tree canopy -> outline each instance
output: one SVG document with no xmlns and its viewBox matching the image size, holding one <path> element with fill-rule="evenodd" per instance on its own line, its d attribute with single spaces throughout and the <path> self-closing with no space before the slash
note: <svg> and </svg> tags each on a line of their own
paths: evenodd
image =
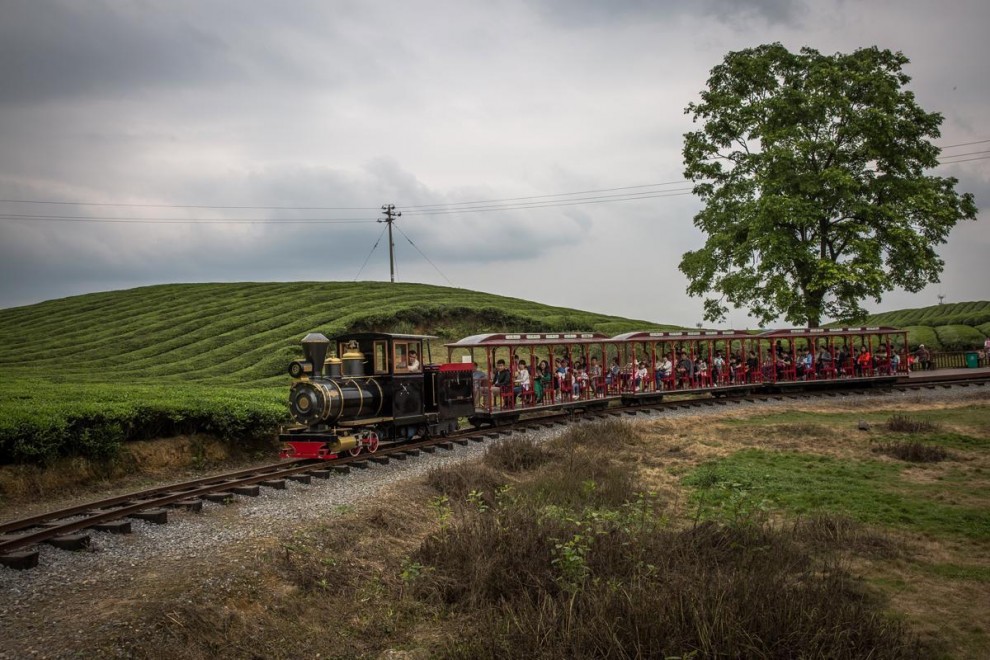
<svg viewBox="0 0 990 660">
<path fill-rule="evenodd" d="M 702 128 L 686 134 L 683 149 L 685 172 L 705 206 L 693 223 L 708 236 L 702 249 L 684 253 L 679 268 L 688 276 L 690 295 L 718 294 L 705 300 L 705 319 L 724 320 L 729 305 L 748 308 L 763 324 L 782 316 L 790 323 L 818 326 L 823 318 L 860 318 L 866 313 L 859 303 L 869 296 L 879 302 L 883 293 L 898 287 L 914 292 L 937 280 L 944 264 L 935 251 L 961 219 L 975 219 L 976 209 L 972 194 L 957 194 L 955 178 L 926 175 L 925 171 L 938 165 L 939 148 L 930 141 L 940 136 L 941 114 L 925 112 L 905 87 L 911 79 L 901 69 L 909 61 L 903 54 L 873 47 L 827 56 L 806 47 L 796 54 L 777 43 L 730 53 L 712 71 L 700 101 L 685 109 Z"/>
</svg>

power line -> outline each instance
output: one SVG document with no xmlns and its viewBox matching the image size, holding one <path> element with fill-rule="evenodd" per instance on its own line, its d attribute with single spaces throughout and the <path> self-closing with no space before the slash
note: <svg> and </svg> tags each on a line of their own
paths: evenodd
<svg viewBox="0 0 990 660">
<path fill-rule="evenodd" d="M 451 286 L 454 286 L 453 282 L 435 265 L 433 261 L 428 258 L 412 241 L 398 226 L 396 229 L 421 255 Z"/>
<path fill-rule="evenodd" d="M 965 146 L 969 146 L 979 144 L 990 143 L 990 139 L 986 139 L 988 140 L 983 140 L 970 142 L 960 143 L 952 145 L 946 145 L 939 148 L 946 149 Z"/>
<path fill-rule="evenodd" d="M 981 154 L 990 154 L 990 150 L 984 150 L 982 151 L 975 151 L 949 155 L 943 156 L 941 160 L 949 158 L 955 158 L 965 156 Z"/>
<path fill-rule="evenodd" d="M 0 199 L 0 203 L 88 206 L 148 208 L 200 209 L 241 210 L 356 210 L 369 211 L 378 210 L 373 207 L 336 207 L 314 206 L 247 206 L 201 205 L 156 204 L 140 203 L 116 203 L 38 200 L 9 199 Z"/>
<path fill-rule="evenodd" d="M 256 219 L 234 218 L 223 219 L 209 218 L 192 218 L 188 219 L 172 218 L 146 218 L 95 216 L 70 216 L 48 215 L 14 214 L 0 213 L 0 220 L 25 220 L 71 222 L 86 222 L 136 224 L 358 224 L 375 223 L 376 219 L 328 219 L 316 218 L 294 219 Z"/>
<path fill-rule="evenodd" d="M 564 197 L 578 195 L 656 187 L 681 184 L 685 183 L 685 178 L 677 181 L 602 189 L 589 190 L 573 192 L 510 198 L 483 200 L 468 202 L 454 202 L 441 204 L 419 205 L 412 205 L 404 206 L 405 209 L 425 209 L 435 207 L 442 208 L 454 206 L 471 205 L 477 205 L 532 200 L 544 198 Z"/>
<path fill-rule="evenodd" d="M 990 156 L 983 156 L 979 157 L 971 158 L 955 161 L 940 162 L 940 164 L 944 165 L 961 163 L 975 161 L 985 160 L 990 159 Z"/>
<path fill-rule="evenodd" d="M 406 215 L 424 215 L 429 216 L 459 213 L 519 210 L 528 209 L 558 207 L 626 201 L 631 201 L 688 195 L 692 194 L 693 187 L 682 189 L 687 192 L 668 192 L 653 194 L 630 195 L 618 197 L 595 197 L 578 200 L 536 202 L 527 204 L 496 206 L 483 206 L 431 211 L 409 211 Z"/>
<path fill-rule="evenodd" d="M 358 278 L 363 271 L 369 260 L 372 254 L 378 246 L 382 237 L 386 231 L 387 227 L 382 229 L 377 238 L 371 250 L 366 257 L 362 265 L 354 279 L 356 282 Z"/>
</svg>

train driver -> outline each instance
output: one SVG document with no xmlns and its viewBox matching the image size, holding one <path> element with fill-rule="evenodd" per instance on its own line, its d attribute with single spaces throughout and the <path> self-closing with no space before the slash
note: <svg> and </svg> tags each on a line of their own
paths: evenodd
<svg viewBox="0 0 990 660">
<path fill-rule="evenodd" d="M 420 371 L 421 366 L 418 359 L 418 355 L 416 350 L 410 350 L 408 354 L 408 358 L 407 369 L 412 372 L 416 371 Z"/>
</svg>

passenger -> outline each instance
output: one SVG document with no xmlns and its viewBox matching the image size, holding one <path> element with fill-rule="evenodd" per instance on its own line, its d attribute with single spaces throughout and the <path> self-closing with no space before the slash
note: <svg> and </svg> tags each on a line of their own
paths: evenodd
<svg viewBox="0 0 990 660">
<path fill-rule="evenodd" d="M 586 392 L 589 387 L 589 375 L 587 371 L 584 367 L 583 363 L 580 363 L 573 371 L 573 388 L 575 397 L 580 397 L 582 393 Z"/>
<path fill-rule="evenodd" d="M 921 370 L 927 370 L 931 368 L 931 353 L 926 349 L 924 344 L 920 344 L 916 352 L 916 358 Z"/>
<path fill-rule="evenodd" d="M 621 369 L 619 357 L 614 358 L 607 374 L 606 375 L 607 382 L 611 385 L 618 386 L 620 379 Z"/>
<path fill-rule="evenodd" d="M 819 347 L 816 359 L 817 369 L 820 374 L 829 369 L 832 365 L 832 356 L 826 345 L 823 345 Z"/>
<path fill-rule="evenodd" d="M 755 379 L 755 374 L 759 374 L 760 367 L 759 360 L 755 351 L 751 349 L 748 354 L 746 362 L 746 368 L 747 380 L 751 382 Z"/>
<path fill-rule="evenodd" d="M 503 391 L 506 388 L 512 385 L 512 378 L 506 366 L 505 360 L 499 359 L 496 364 L 496 371 L 493 378 L 493 386 Z"/>
<path fill-rule="evenodd" d="M 474 368 L 472 374 L 474 394 L 475 394 L 475 403 L 476 407 L 480 406 L 485 388 L 489 387 L 486 373 L 480 369 L 478 363 L 474 361 L 473 366 Z"/>
<path fill-rule="evenodd" d="M 598 393 L 599 386 L 602 381 L 602 367 L 599 365 L 596 357 L 591 357 L 589 366 L 587 372 L 589 379 L 591 390 L 594 394 Z"/>
<path fill-rule="evenodd" d="M 540 404 L 543 400 L 544 388 L 544 373 L 542 367 L 542 361 L 536 368 L 532 381 L 536 402 Z"/>
<path fill-rule="evenodd" d="M 837 357 L 838 363 L 837 367 L 839 375 L 848 375 L 849 365 L 849 353 L 845 344 L 839 350 Z"/>
<path fill-rule="evenodd" d="M 420 371 L 421 366 L 418 358 L 417 351 L 411 349 L 408 354 L 408 362 L 407 367 L 408 371 L 415 372 Z"/>
<path fill-rule="evenodd" d="M 858 376 L 866 376 L 870 374 L 873 367 L 873 358 L 867 346 L 864 345 L 860 347 L 860 352 L 856 360 L 856 372 Z"/>
<path fill-rule="evenodd" d="M 517 369 L 514 375 L 513 382 L 513 396 L 515 397 L 520 395 L 521 393 L 530 389 L 530 374 L 526 364 L 525 360 L 519 359 L 517 365 Z"/>
<path fill-rule="evenodd" d="M 890 371 L 891 375 L 898 373 L 899 369 L 900 361 L 900 356 L 896 351 L 892 351 L 890 357 Z"/>
<path fill-rule="evenodd" d="M 695 375 L 696 381 L 699 385 L 704 386 L 710 384 L 708 378 L 709 375 L 707 362 L 703 356 L 700 356 L 695 364 Z"/>
<path fill-rule="evenodd" d="M 726 362 L 721 351 L 717 351 L 712 361 L 712 377 L 716 384 L 721 381 L 725 380 L 724 376 L 726 367 Z"/>
<path fill-rule="evenodd" d="M 670 377 L 673 367 L 670 357 L 665 355 L 657 365 L 656 376 L 656 389 L 660 391 L 663 387 L 664 380 Z"/>
<path fill-rule="evenodd" d="M 677 364 L 676 370 L 678 385 L 680 387 L 689 387 L 691 384 L 691 380 L 694 370 L 694 366 L 686 351 L 682 351 L 680 359 Z"/>
<path fill-rule="evenodd" d="M 640 360 L 634 373 L 634 378 L 635 386 L 638 391 L 645 391 L 648 372 L 645 362 L 641 361 Z"/>
<path fill-rule="evenodd" d="M 541 401 L 548 389 L 552 389 L 553 372 L 548 361 L 544 359 L 539 362 L 539 371 L 541 374 L 541 382 L 542 380 L 540 396 L 538 397 Z"/>
<path fill-rule="evenodd" d="M 813 356 L 810 350 L 806 346 L 803 351 L 798 367 L 798 376 L 803 380 L 813 373 L 814 367 L 814 363 Z"/>
</svg>

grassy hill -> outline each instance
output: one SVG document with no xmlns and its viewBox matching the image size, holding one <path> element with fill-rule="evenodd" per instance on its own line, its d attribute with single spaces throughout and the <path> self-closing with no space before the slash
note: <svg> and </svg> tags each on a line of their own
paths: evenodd
<svg viewBox="0 0 990 660">
<path fill-rule="evenodd" d="M 309 332 L 320 331 L 329 336 L 349 330 L 380 330 L 434 334 L 448 341 L 479 332 L 507 330 L 530 331 L 595 330 L 611 334 L 661 325 L 585 312 L 467 290 L 415 284 L 310 282 L 306 283 L 264 283 L 164 285 L 80 296 L 0 311 L 0 375 L 29 376 L 43 380 L 99 382 L 113 381 L 222 382 L 257 385 L 284 384 L 287 362 L 300 356 L 299 340 Z M 435 360 L 446 354 L 434 352 Z"/>
<path fill-rule="evenodd" d="M 351 330 L 379 330 L 439 335 L 433 354 L 434 360 L 445 358 L 442 342 L 485 331 L 598 331 L 613 335 L 627 330 L 671 327 L 459 289 L 415 284 L 309 282 L 164 285 L 85 295 L 0 311 L 0 463 L 46 463 L 67 455 L 111 458 L 126 440 L 204 431 L 234 441 L 246 441 L 253 436 L 270 437 L 277 424 L 287 421 L 288 362 L 301 356 L 300 338 L 317 330 L 329 336 Z"/>
<path fill-rule="evenodd" d="M 887 325 L 909 329 L 909 342 L 913 347 L 920 343 L 937 350 L 958 351 L 981 347 L 987 336 L 990 336 L 990 302 L 984 301 L 968 302 L 937 305 L 922 308 L 901 310 L 870 315 L 866 320 L 867 325 Z"/>
</svg>

